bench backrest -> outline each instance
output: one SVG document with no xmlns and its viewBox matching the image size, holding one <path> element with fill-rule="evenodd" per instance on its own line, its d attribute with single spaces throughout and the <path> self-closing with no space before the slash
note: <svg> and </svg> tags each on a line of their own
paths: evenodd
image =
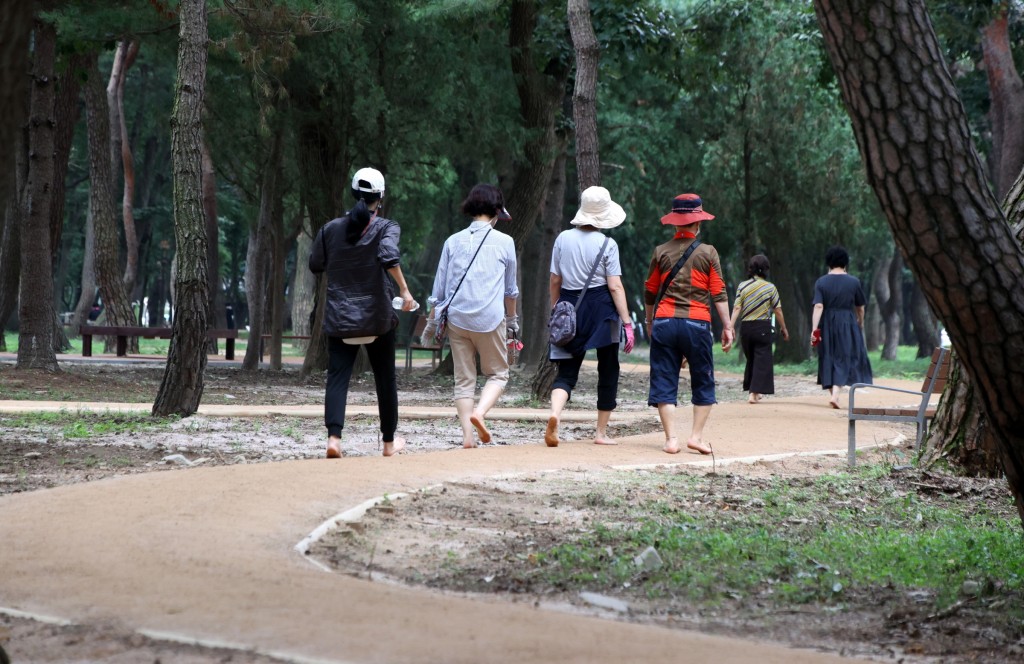
<svg viewBox="0 0 1024 664">
<path fill-rule="evenodd" d="M 927 394 L 941 393 L 945 388 L 948 378 L 950 362 L 950 350 L 943 348 L 935 348 L 932 355 L 931 360 L 926 376 L 922 385 L 921 392 Z"/>
</svg>

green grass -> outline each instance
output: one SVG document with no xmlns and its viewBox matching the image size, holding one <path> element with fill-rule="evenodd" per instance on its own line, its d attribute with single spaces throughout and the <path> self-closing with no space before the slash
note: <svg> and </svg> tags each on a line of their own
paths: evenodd
<svg viewBox="0 0 1024 664">
<path fill-rule="evenodd" d="M 69 439 L 88 439 L 106 435 L 131 434 L 166 428 L 179 419 L 175 416 L 156 418 L 147 413 L 111 411 L 102 412 L 61 410 L 57 412 L 27 413 L 0 417 L 0 425 L 6 429 L 32 429 L 44 426 L 51 427 L 55 426 L 60 427 L 62 436 Z"/>
<path fill-rule="evenodd" d="M 598 524 L 585 536 L 540 553 L 538 560 L 550 584 L 571 589 L 599 583 L 610 588 L 641 584 L 647 596 L 682 596 L 701 602 L 756 598 L 780 603 L 841 602 L 845 594 L 880 587 L 904 591 L 923 588 L 933 593 L 939 606 L 953 604 L 967 580 L 978 581 L 981 592 L 996 587 L 1010 591 L 1024 590 L 1024 539 L 1019 521 L 959 497 L 925 501 L 915 494 L 889 490 L 872 478 L 879 468 L 869 468 L 856 473 L 794 483 L 775 479 L 765 481 L 766 487 L 744 495 L 740 506 L 726 501 L 712 508 L 698 509 L 683 505 L 673 496 L 700 497 L 708 488 L 708 479 L 679 474 L 665 481 L 664 496 L 638 501 L 616 496 L 588 494 L 580 499 L 581 504 L 605 509 L 629 503 L 628 514 L 615 513 L 615 525 Z M 633 556 L 655 545 L 665 564 L 639 580 Z M 823 508 L 857 496 L 865 498 L 827 514 Z"/>
</svg>

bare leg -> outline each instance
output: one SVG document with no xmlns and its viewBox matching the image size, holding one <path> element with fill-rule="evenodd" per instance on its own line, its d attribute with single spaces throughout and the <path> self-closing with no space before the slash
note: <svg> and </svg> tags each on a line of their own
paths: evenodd
<svg viewBox="0 0 1024 664">
<path fill-rule="evenodd" d="M 559 443 L 558 430 L 561 414 L 569 398 L 569 393 L 565 390 L 560 388 L 552 389 L 551 396 L 551 412 L 548 419 L 544 437 L 545 442 L 548 447 L 556 447 Z"/>
<path fill-rule="evenodd" d="M 470 418 L 470 422 L 476 429 L 482 443 L 487 443 L 491 442 L 491 435 L 486 426 L 485 417 L 488 412 L 497 402 L 500 396 L 504 390 L 504 386 L 498 383 L 489 382 L 484 385 L 479 402 L 474 410 L 473 408 Z"/>
<path fill-rule="evenodd" d="M 330 459 L 333 458 L 338 458 L 342 457 L 341 444 L 342 441 L 340 437 L 336 436 L 329 436 L 326 457 Z"/>
<path fill-rule="evenodd" d="M 676 408 L 675 404 L 666 403 L 662 403 L 657 405 L 659 414 L 665 434 L 666 442 L 663 451 L 670 454 L 677 454 L 680 450 L 678 439 L 674 432 L 674 420 Z"/>
<path fill-rule="evenodd" d="M 470 421 L 473 410 L 474 402 L 472 398 L 458 398 L 455 402 L 458 418 L 463 431 L 463 447 L 468 449 L 477 447 L 474 436 L 474 428 Z"/>
<path fill-rule="evenodd" d="M 748 403 L 754 404 L 758 403 L 761 399 L 761 394 L 757 393 L 751 392 L 748 399 Z"/>
<path fill-rule="evenodd" d="M 393 441 L 383 443 L 383 456 L 389 457 L 397 454 L 405 448 L 406 442 L 404 438 L 396 436 Z"/>
<path fill-rule="evenodd" d="M 607 436 L 606 432 L 606 428 L 611 416 L 611 411 L 603 411 L 599 410 L 598 413 L 596 435 L 594 443 L 600 445 L 617 445 L 617 441 Z"/>
<path fill-rule="evenodd" d="M 839 399 L 841 388 L 842 387 L 834 384 L 831 388 L 831 392 L 830 405 L 833 409 L 839 409 Z"/>
<path fill-rule="evenodd" d="M 711 454 L 712 450 L 709 445 L 705 445 L 702 441 L 702 431 L 711 411 L 712 405 L 703 405 L 701 406 L 693 405 L 693 421 L 691 435 L 687 443 L 688 448 L 702 454 Z"/>
</svg>

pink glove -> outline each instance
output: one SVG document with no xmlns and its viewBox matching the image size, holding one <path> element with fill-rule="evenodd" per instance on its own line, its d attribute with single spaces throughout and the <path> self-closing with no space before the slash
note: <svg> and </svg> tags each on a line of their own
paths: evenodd
<svg viewBox="0 0 1024 664">
<path fill-rule="evenodd" d="M 624 324 L 625 337 L 624 352 L 628 355 L 634 347 L 635 339 L 633 325 L 631 324 Z"/>
</svg>

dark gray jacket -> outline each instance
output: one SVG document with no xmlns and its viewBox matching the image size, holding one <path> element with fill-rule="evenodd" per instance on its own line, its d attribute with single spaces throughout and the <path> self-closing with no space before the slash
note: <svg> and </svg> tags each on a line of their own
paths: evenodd
<svg viewBox="0 0 1024 664">
<path fill-rule="evenodd" d="M 386 271 L 400 263 L 399 239 L 400 228 L 397 222 L 380 217 L 371 221 L 364 235 L 354 245 L 347 242 L 345 229 L 350 220 L 347 215 L 324 224 L 315 238 L 309 260 L 309 269 L 316 274 L 327 272 L 327 293 L 323 322 L 323 332 L 329 336 L 345 338 L 383 335 L 397 326 L 398 318 L 390 302 L 395 296 L 395 286 Z"/>
</svg>

